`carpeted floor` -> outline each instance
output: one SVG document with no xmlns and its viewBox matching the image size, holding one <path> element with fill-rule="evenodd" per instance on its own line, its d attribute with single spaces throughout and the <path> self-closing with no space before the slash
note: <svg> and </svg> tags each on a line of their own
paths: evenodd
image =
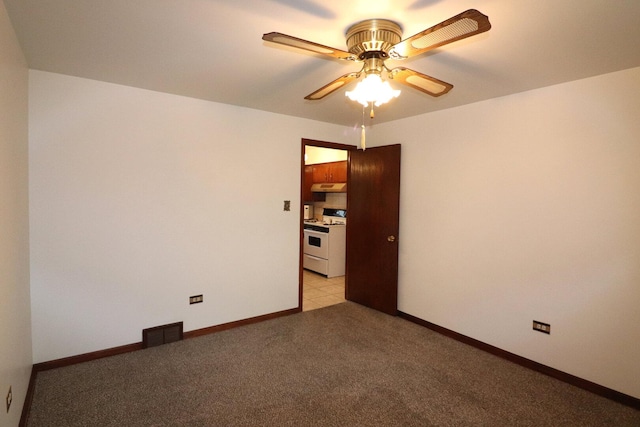
<svg viewBox="0 0 640 427">
<path fill-rule="evenodd" d="M 402 319 L 385 315 L 350 302 L 145 350 L 39 373 L 28 426 L 451 426 L 640 426 L 640 412 L 529 370 L 453 340 Z"/>
</svg>

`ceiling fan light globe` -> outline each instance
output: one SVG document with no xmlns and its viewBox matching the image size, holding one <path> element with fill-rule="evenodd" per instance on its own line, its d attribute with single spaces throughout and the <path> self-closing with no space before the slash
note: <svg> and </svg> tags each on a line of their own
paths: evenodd
<svg viewBox="0 0 640 427">
<path fill-rule="evenodd" d="M 354 91 L 346 91 L 345 95 L 351 100 L 360 103 L 364 107 L 368 106 L 368 102 L 366 99 L 360 98 L 359 99 L 358 94 L 355 89 Z"/>
<path fill-rule="evenodd" d="M 375 106 L 379 106 L 399 96 L 401 91 L 392 89 L 387 81 L 382 81 L 380 75 L 374 73 L 367 75 L 365 79 L 357 84 L 356 88 L 352 91 L 348 91 L 344 94 L 353 101 L 359 102 L 361 104 L 366 107 L 372 102 Z"/>
</svg>

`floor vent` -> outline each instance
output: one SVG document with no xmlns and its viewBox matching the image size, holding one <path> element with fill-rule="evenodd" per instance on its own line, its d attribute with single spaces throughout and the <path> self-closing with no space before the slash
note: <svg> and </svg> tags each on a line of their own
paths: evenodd
<svg viewBox="0 0 640 427">
<path fill-rule="evenodd" d="M 142 334 L 142 338 L 143 348 L 147 348 L 182 340 L 183 338 L 183 322 L 178 322 L 176 323 L 143 329 Z"/>
</svg>

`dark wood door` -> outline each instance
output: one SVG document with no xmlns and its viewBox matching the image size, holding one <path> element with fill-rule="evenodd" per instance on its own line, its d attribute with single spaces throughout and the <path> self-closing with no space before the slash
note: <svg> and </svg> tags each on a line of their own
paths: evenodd
<svg viewBox="0 0 640 427">
<path fill-rule="evenodd" d="M 347 216 L 346 299 L 392 315 L 397 315 L 398 249 L 400 170 L 400 144 L 350 152 L 347 200 L 348 212 Z"/>
</svg>

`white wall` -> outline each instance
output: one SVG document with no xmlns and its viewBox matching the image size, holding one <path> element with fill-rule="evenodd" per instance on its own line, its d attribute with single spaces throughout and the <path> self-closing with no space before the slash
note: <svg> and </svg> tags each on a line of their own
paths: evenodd
<svg viewBox="0 0 640 427">
<path fill-rule="evenodd" d="M 298 307 L 301 138 L 309 138 L 345 143 L 358 138 L 342 127 L 177 96 L 32 70 L 30 74 L 30 163 L 31 266 L 34 357 L 36 363 L 141 341 L 141 329 L 183 320 L 187 331 Z M 204 294 L 204 304 L 188 305 L 189 295 Z M 283 212 L 284 200 L 291 200 L 292 212 Z"/>
<path fill-rule="evenodd" d="M 32 366 L 29 285 L 28 184 L 28 111 L 27 107 L 28 85 L 28 73 L 27 66 L 8 18 L 4 3 L 0 1 L 0 399 L 0 426 L 17 426 L 26 394 Z M 10 386 L 12 390 L 13 401 L 9 413 L 5 408 L 5 400 Z"/>
<path fill-rule="evenodd" d="M 402 143 L 402 158 L 399 307 L 402 311 L 530 359 L 640 398 L 640 159 L 640 68 L 619 72 L 376 126 L 367 133 L 373 145 Z M 552 324 L 549 336 L 532 330 L 532 319 Z"/>
</svg>

